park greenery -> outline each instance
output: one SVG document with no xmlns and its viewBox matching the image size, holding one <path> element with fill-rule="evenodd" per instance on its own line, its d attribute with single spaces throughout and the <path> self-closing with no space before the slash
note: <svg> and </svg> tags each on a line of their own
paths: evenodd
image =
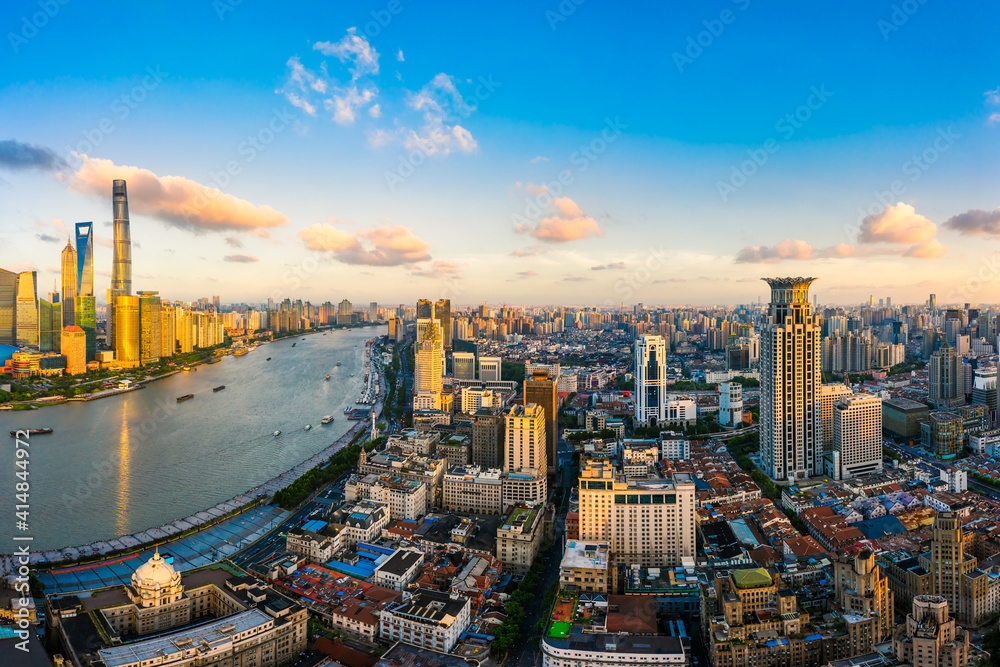
<svg viewBox="0 0 1000 667">
<path fill-rule="evenodd" d="M 502 623 L 492 631 L 494 639 L 491 646 L 491 653 L 495 656 L 501 656 L 507 653 L 517 642 L 524 630 L 523 626 L 527 610 L 537 604 L 536 596 L 546 558 L 552 555 L 554 547 L 550 546 L 539 551 L 530 568 L 515 590 L 508 598 L 505 609 L 506 617 Z"/>
</svg>

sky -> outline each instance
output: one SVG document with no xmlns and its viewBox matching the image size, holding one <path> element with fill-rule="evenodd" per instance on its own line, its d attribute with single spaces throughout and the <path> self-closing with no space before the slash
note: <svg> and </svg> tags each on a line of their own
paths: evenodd
<svg viewBox="0 0 1000 667">
<path fill-rule="evenodd" d="M 932 291 L 940 302 L 997 303 L 1000 202 L 1000 53 L 995 46 L 1000 7 L 994 3 L 866 0 L 804 6 L 800 3 L 741 0 L 646 5 L 577 0 L 471 6 L 467 3 L 389 0 L 366 3 L 288 2 L 280 6 L 248 0 L 132 3 L 73 0 L 11 0 L 0 12 L 0 268 L 39 271 L 39 291 L 47 292 L 59 277 L 59 254 L 75 221 L 95 222 L 95 284 L 101 296 L 111 277 L 111 180 L 128 181 L 135 287 L 184 301 L 220 294 L 224 302 L 259 302 L 269 297 L 393 304 L 446 296 L 456 304 L 739 304 L 769 297 L 762 276 L 811 275 L 820 303 L 849 305 L 890 296 L 894 303 L 923 302 Z"/>
</svg>

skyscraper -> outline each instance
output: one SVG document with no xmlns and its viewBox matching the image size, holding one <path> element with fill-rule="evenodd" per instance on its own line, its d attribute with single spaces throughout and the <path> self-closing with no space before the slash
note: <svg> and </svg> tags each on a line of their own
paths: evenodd
<svg viewBox="0 0 1000 667">
<path fill-rule="evenodd" d="M 454 379 L 466 379 L 471 380 L 475 379 L 475 354 L 468 352 L 461 352 L 455 351 L 452 356 L 453 372 Z"/>
<path fill-rule="evenodd" d="M 802 478 L 822 472 L 822 427 L 819 389 L 821 377 L 820 360 L 820 326 L 809 301 L 808 290 L 815 278 L 790 277 L 786 278 L 763 278 L 772 287 L 767 319 L 761 334 L 760 453 L 763 468 L 772 479 L 780 481 L 792 478 Z"/>
<path fill-rule="evenodd" d="M 441 324 L 442 337 L 444 349 L 449 351 L 452 347 L 452 331 L 450 305 L 450 299 L 439 299 L 434 305 L 434 317 L 438 319 Z"/>
<path fill-rule="evenodd" d="M 66 247 L 62 250 L 61 257 L 61 299 L 63 311 L 63 321 L 65 327 L 74 324 L 73 313 L 74 300 L 77 295 L 77 253 L 72 244 L 72 240 L 68 239 Z"/>
<path fill-rule="evenodd" d="M 843 478 L 850 478 L 882 471 L 882 415 L 881 398 L 867 393 L 842 397 L 834 406 L 833 417 L 834 445 L 833 451 L 838 453 L 840 470 L 838 471 Z"/>
<path fill-rule="evenodd" d="M 14 345 L 16 337 L 15 328 L 16 296 L 17 274 L 13 272 L 0 268 L 0 345 Z"/>
<path fill-rule="evenodd" d="M 132 268 L 129 215 L 125 180 L 113 180 L 113 262 L 111 288 L 130 296 L 132 292 Z"/>
<path fill-rule="evenodd" d="M 964 389 L 961 388 L 964 383 L 964 374 L 959 371 L 962 363 L 954 348 L 946 343 L 931 355 L 928 364 L 928 400 L 935 408 L 942 408 L 955 407 L 964 403 Z"/>
<path fill-rule="evenodd" d="M 76 238 L 76 256 L 77 260 L 76 287 L 76 296 L 94 297 L 93 268 L 93 237 L 92 222 L 84 222 L 75 224 Z"/>
<path fill-rule="evenodd" d="M 525 379 L 523 388 L 524 404 L 536 404 L 543 408 L 546 438 L 546 459 L 553 472 L 556 464 L 556 451 L 558 427 L 558 370 L 553 377 L 547 370 L 535 369 L 530 378 Z"/>
<path fill-rule="evenodd" d="M 666 343 L 662 337 L 657 335 L 644 335 L 637 338 L 635 342 L 636 422 L 643 425 L 652 425 L 665 420 Z"/>
<path fill-rule="evenodd" d="M 66 374 L 71 375 L 86 373 L 87 353 L 87 344 L 86 335 L 81 327 L 74 325 L 68 325 L 61 331 L 61 353 L 65 356 L 67 361 Z"/>
<path fill-rule="evenodd" d="M 37 292 L 37 271 L 26 271 L 17 274 L 16 293 L 15 326 L 15 345 L 22 347 L 39 347 L 39 323 L 38 319 L 39 311 Z"/>
<path fill-rule="evenodd" d="M 118 294 L 115 299 L 113 311 L 116 328 L 114 340 L 115 344 L 115 363 L 123 368 L 134 368 L 140 365 L 141 356 L 140 301 L 140 297 Z"/>
<path fill-rule="evenodd" d="M 107 344 L 112 348 L 117 350 L 117 331 L 115 318 L 117 309 L 118 296 L 132 296 L 132 275 L 130 229 L 125 180 L 113 180 L 113 258 L 111 286 L 107 291 L 107 301 L 108 307 L 106 325 Z"/>
<path fill-rule="evenodd" d="M 418 336 L 416 340 L 414 382 L 414 398 L 420 392 L 429 392 L 434 395 L 433 402 L 439 407 L 442 387 L 443 365 L 443 345 L 440 324 L 435 318 L 417 320 Z"/>
<path fill-rule="evenodd" d="M 158 361 L 162 353 L 161 333 L 161 300 L 158 292 L 154 291 L 138 291 L 139 305 L 140 349 L 140 363 L 144 365 Z"/>
</svg>

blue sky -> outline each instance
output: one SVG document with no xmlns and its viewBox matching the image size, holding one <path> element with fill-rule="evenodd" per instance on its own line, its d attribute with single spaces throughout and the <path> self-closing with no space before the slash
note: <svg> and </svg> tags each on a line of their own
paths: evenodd
<svg viewBox="0 0 1000 667">
<path fill-rule="evenodd" d="M 931 290 L 956 301 L 991 302 L 992 242 L 999 234 L 1000 70 L 994 30 L 1000 9 L 982 2 L 848 2 L 822 7 L 726 0 L 685 7 L 559 2 L 474 7 L 445 2 L 289 3 L 280 10 L 256 2 L 118 3 L 8 2 L 0 15 L 0 120 L 0 267 L 38 267 L 42 287 L 51 286 L 67 227 L 77 221 L 94 220 L 98 236 L 109 237 L 111 178 L 129 180 L 136 286 L 182 300 L 218 293 L 227 301 L 258 301 L 270 296 L 397 303 L 423 296 L 449 296 L 459 303 L 740 303 L 766 295 L 760 275 L 815 274 L 821 302 L 846 304 L 889 295 L 897 302 L 922 301 Z M 107 286 L 111 248 L 98 244 L 95 256 L 98 290 Z"/>
</svg>

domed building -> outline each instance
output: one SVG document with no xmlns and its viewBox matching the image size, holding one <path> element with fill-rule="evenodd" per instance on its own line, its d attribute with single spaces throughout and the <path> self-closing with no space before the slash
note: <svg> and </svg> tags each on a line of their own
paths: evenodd
<svg viewBox="0 0 1000 667">
<path fill-rule="evenodd" d="M 183 595 L 184 589 L 180 575 L 156 550 L 153 557 L 133 573 L 128 591 L 129 596 L 135 605 L 145 608 L 152 607 L 179 601 Z"/>
</svg>

